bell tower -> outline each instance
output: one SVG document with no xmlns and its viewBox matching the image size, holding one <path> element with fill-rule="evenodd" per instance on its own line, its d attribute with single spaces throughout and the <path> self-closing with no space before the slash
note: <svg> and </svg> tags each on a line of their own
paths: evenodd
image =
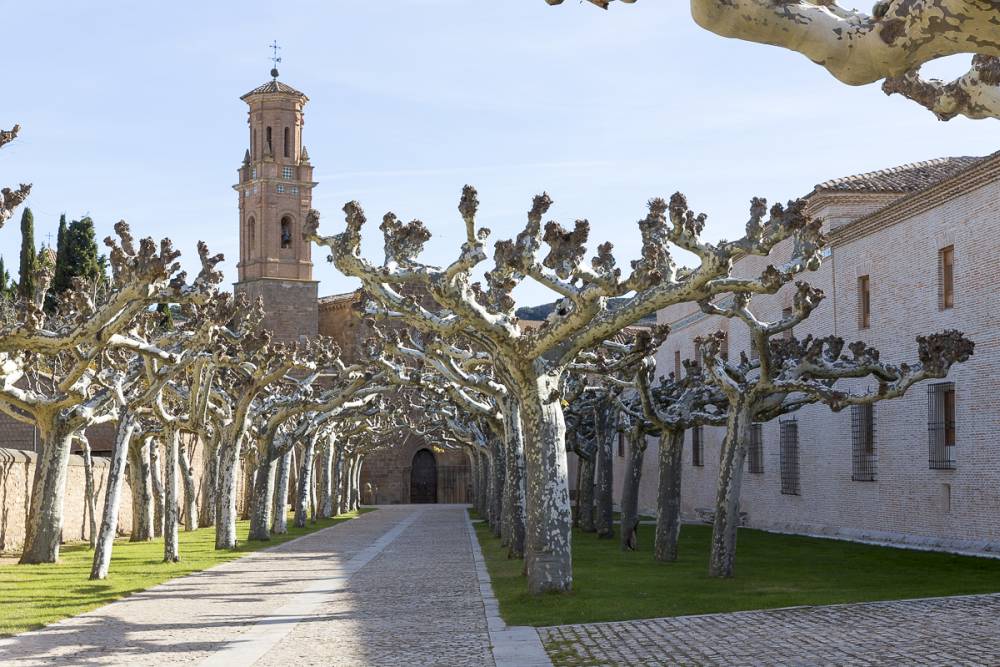
<svg viewBox="0 0 1000 667">
<path fill-rule="evenodd" d="M 278 69 L 271 69 L 271 80 L 240 97 L 248 105 L 249 145 L 238 173 L 240 181 L 234 186 L 239 198 L 239 224 L 240 258 L 235 290 L 253 299 L 262 298 L 266 314 L 264 322 L 278 340 L 288 341 L 317 335 L 318 329 L 318 283 L 312 279 L 311 245 L 302 239 L 302 229 L 311 204 L 313 167 L 302 141 L 303 109 L 308 100 L 306 95 L 278 80 Z"/>
</svg>

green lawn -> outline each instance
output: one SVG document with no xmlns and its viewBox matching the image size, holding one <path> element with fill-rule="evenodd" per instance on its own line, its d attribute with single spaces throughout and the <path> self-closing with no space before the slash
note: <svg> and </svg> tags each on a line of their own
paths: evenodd
<svg viewBox="0 0 1000 667">
<path fill-rule="evenodd" d="M 624 554 L 618 540 L 598 540 L 593 534 L 573 533 L 574 592 L 563 595 L 528 596 L 521 561 L 510 561 L 484 523 L 475 525 L 504 620 L 509 624 L 539 626 L 634 619 L 767 608 L 995 592 L 1000 591 L 1000 560 L 872 546 L 835 540 L 783 535 L 740 529 L 736 577 L 730 580 L 711 579 L 706 575 L 711 527 L 699 525 L 683 526 L 680 543 L 681 559 L 673 564 L 652 561 L 653 526 L 639 526 L 640 551 Z"/>
<path fill-rule="evenodd" d="M 246 542 L 250 521 L 239 521 L 236 527 L 241 546 L 231 551 L 218 551 L 214 549 L 215 528 L 203 528 L 196 531 L 179 533 L 181 562 L 175 563 L 162 563 L 163 549 L 162 539 L 144 543 L 116 542 L 108 578 L 103 581 L 89 581 L 93 552 L 84 544 L 63 545 L 59 564 L 28 565 L 0 564 L 0 637 L 40 627 L 66 617 L 81 613 L 176 577 L 202 570 L 234 559 L 256 550 L 275 545 L 354 518 L 357 512 L 330 519 L 324 519 L 301 529 L 294 527 L 290 516 L 288 534 L 274 537 L 269 542 Z M 360 512 L 374 511 L 366 508 Z"/>
</svg>

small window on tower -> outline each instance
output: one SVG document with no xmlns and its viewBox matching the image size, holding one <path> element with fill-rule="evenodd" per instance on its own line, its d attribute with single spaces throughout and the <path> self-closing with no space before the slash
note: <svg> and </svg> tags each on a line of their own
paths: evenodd
<svg viewBox="0 0 1000 667">
<path fill-rule="evenodd" d="M 291 149 L 290 144 L 290 132 L 288 127 L 284 127 L 283 146 L 284 158 L 289 158 Z"/>
<path fill-rule="evenodd" d="M 252 250 L 255 243 L 255 239 L 256 233 L 255 226 L 256 228 L 255 218 L 251 216 L 248 221 L 248 232 L 249 244 Z"/>
<path fill-rule="evenodd" d="M 293 179 L 293 168 L 289 166 L 285 166 L 282 170 L 282 177 L 287 180 Z"/>
<path fill-rule="evenodd" d="M 291 186 L 291 193 L 293 194 L 297 194 L 299 193 L 299 189 L 298 186 Z"/>
<path fill-rule="evenodd" d="M 282 184 L 278 184 L 276 187 L 276 191 L 279 193 L 284 193 L 285 191 L 285 186 Z"/>
<path fill-rule="evenodd" d="M 283 249 L 292 248 L 292 243 L 291 220 L 287 215 L 281 219 L 280 228 L 281 237 L 280 238 L 280 244 Z"/>
<path fill-rule="evenodd" d="M 255 179 L 257 176 L 257 171 L 256 167 L 253 167 L 251 170 L 251 178 Z"/>
</svg>

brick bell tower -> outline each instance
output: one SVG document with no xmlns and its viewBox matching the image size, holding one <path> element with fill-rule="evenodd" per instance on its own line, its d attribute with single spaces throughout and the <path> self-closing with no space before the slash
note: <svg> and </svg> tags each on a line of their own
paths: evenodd
<svg viewBox="0 0 1000 667">
<path fill-rule="evenodd" d="M 239 223 L 240 255 L 236 292 L 245 294 L 252 299 L 262 298 L 266 314 L 264 323 L 273 333 L 276 340 L 293 342 L 303 336 L 312 337 L 318 334 L 318 283 L 312 279 L 311 245 L 302 239 L 302 229 L 311 204 L 313 168 L 302 142 L 303 109 L 308 99 L 306 95 L 278 80 L 278 69 L 271 69 L 272 79 L 241 97 L 249 107 L 248 121 L 250 132 L 249 146 L 239 170 L 239 182 L 233 186 L 239 197 Z"/>
</svg>

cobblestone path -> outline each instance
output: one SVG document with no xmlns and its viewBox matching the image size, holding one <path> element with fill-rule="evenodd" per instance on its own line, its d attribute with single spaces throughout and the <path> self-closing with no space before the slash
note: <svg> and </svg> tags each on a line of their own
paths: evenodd
<svg viewBox="0 0 1000 667">
<path fill-rule="evenodd" d="M 35 631 L 0 640 L 0 665 L 165 665 L 178 664 L 242 666 L 247 665 L 493 665 L 489 634 L 466 522 L 465 506 L 388 506 L 345 523 L 205 571 L 171 581 L 106 606 Z"/>
<path fill-rule="evenodd" d="M 642 620 L 635 621 L 539 628 L 539 633 L 555 665 L 657 665 L 738 666 L 789 665 L 984 666 L 1000 666 L 1000 594 L 918 600 L 855 604 Z"/>
</svg>

